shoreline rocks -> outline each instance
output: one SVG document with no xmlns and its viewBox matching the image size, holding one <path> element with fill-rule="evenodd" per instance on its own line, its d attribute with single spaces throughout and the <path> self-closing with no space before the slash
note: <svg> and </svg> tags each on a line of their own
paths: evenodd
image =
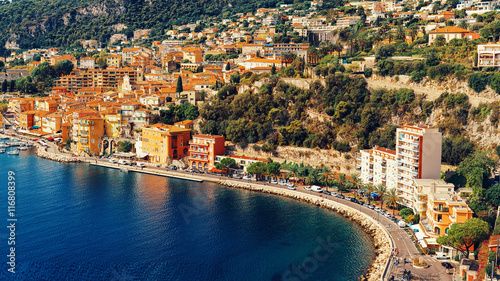
<svg viewBox="0 0 500 281">
<path fill-rule="evenodd" d="M 292 190 L 282 189 L 269 186 L 269 187 L 258 184 L 236 182 L 229 180 L 220 180 L 219 183 L 225 186 L 256 191 L 283 196 L 305 202 L 334 211 L 346 218 L 362 227 L 365 232 L 372 238 L 375 249 L 376 258 L 372 263 L 370 267 L 364 275 L 360 277 L 360 280 L 369 281 L 382 280 L 389 261 L 389 257 L 392 250 L 391 239 L 384 228 L 378 223 L 367 215 L 356 210 L 348 206 L 310 194 L 297 193 Z"/>
<path fill-rule="evenodd" d="M 47 152 L 43 147 L 37 145 L 36 148 L 36 152 L 37 156 L 46 159 L 59 162 L 68 163 L 76 163 L 81 161 L 77 158 L 60 154 L 55 154 Z"/>
</svg>

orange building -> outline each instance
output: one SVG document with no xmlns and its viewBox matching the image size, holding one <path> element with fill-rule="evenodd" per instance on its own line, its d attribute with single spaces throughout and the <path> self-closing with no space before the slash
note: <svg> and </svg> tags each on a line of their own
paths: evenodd
<svg viewBox="0 0 500 281">
<path fill-rule="evenodd" d="M 440 179 L 414 179 L 414 211 L 420 215 L 420 224 L 425 233 L 431 237 L 438 237 L 447 234 L 450 226 L 454 223 L 462 223 L 473 217 L 473 212 L 468 206 L 464 199 L 461 198 L 459 194 L 454 191 L 454 185 L 446 182 Z"/>
<path fill-rule="evenodd" d="M 142 128 L 142 151 L 147 154 L 151 162 L 162 164 L 170 164 L 170 160 L 178 160 L 189 155 L 189 141 L 191 138 L 191 128 L 181 128 L 179 123 L 175 123 L 174 125 L 158 124 L 146 126 Z"/>
<path fill-rule="evenodd" d="M 78 128 L 78 135 L 77 148 L 78 152 L 84 152 L 88 154 L 95 155 L 99 155 L 101 150 L 102 140 L 104 133 L 104 121 L 102 118 L 95 116 L 86 116 L 79 119 Z"/>
<path fill-rule="evenodd" d="M 33 110 L 32 111 L 28 111 L 22 112 L 19 114 L 19 127 L 25 130 L 28 130 L 32 128 L 34 124 L 34 115 L 39 111 Z"/>
<path fill-rule="evenodd" d="M 189 157 L 190 165 L 195 169 L 202 171 L 208 171 L 215 167 L 215 163 L 216 155 L 223 155 L 225 151 L 225 137 L 216 135 L 203 135 L 193 135 L 193 139 L 190 142 Z"/>
</svg>

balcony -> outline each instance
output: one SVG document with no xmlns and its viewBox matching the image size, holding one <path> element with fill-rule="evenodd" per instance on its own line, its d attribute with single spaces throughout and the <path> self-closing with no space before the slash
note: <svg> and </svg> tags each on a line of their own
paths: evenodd
<svg viewBox="0 0 500 281">
<path fill-rule="evenodd" d="M 445 207 L 441 208 L 433 208 L 434 212 L 439 213 L 447 213 L 449 212 L 449 208 L 448 207 Z"/>
</svg>

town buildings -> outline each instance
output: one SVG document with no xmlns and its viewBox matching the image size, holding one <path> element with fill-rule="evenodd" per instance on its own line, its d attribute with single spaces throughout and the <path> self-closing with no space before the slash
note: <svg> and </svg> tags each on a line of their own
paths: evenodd
<svg viewBox="0 0 500 281">
<path fill-rule="evenodd" d="M 174 125 L 158 124 L 149 125 L 142 128 L 142 149 L 143 153 L 147 154 L 151 162 L 161 164 L 170 164 L 172 160 L 178 160 L 189 155 L 189 142 L 191 138 L 191 128 L 182 128 L 183 124 L 181 123 L 175 123 Z"/>
<path fill-rule="evenodd" d="M 454 26 L 450 26 L 442 28 L 441 28 L 429 32 L 429 40 L 428 45 L 432 45 L 434 41 L 438 36 L 443 36 L 446 41 L 446 43 L 453 39 L 461 39 L 466 38 L 469 40 L 474 40 L 480 38 L 479 34 L 465 29 Z"/>
<path fill-rule="evenodd" d="M 381 184 L 389 188 L 395 188 L 398 195 L 402 198 L 404 205 L 412 207 L 414 199 L 414 179 L 433 179 L 440 178 L 441 152 L 442 135 L 437 128 L 426 126 L 420 126 L 406 125 L 397 129 L 396 134 L 396 150 L 392 151 L 387 149 L 377 147 L 369 150 L 362 150 L 358 159 L 358 166 L 361 171 L 361 179 L 366 184 L 370 183 L 376 185 Z"/>
<path fill-rule="evenodd" d="M 225 149 L 225 137 L 216 135 L 203 135 L 193 135 L 190 142 L 189 157 L 190 166 L 195 169 L 197 169 L 200 171 L 208 171 L 215 167 L 215 161 L 217 155 L 224 155 Z"/>
<path fill-rule="evenodd" d="M 477 45 L 477 65 L 479 68 L 486 67 L 500 67 L 500 44 L 498 43 L 482 43 Z"/>
</svg>

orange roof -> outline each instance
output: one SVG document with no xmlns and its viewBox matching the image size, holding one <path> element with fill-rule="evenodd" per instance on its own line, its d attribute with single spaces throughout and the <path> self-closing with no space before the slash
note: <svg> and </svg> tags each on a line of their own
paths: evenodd
<svg viewBox="0 0 500 281">
<path fill-rule="evenodd" d="M 428 32 L 430 33 L 468 33 L 469 31 L 465 29 L 454 26 L 449 26 L 447 27 L 442 28 L 432 31 Z"/>
</svg>

